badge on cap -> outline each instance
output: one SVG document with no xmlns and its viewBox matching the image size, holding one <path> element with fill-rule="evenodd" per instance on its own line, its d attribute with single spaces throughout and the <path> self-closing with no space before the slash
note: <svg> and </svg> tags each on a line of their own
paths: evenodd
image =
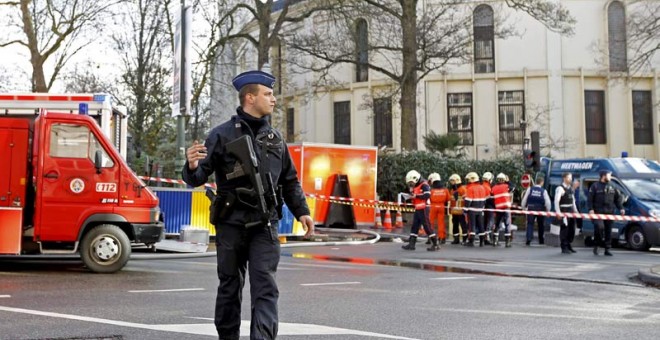
<svg viewBox="0 0 660 340">
<path fill-rule="evenodd" d="M 232 83 L 236 90 L 240 92 L 240 89 L 246 85 L 251 84 L 259 84 L 267 87 L 272 89 L 274 87 L 276 78 L 272 75 L 268 73 L 261 71 L 256 70 L 252 71 L 248 71 L 240 74 L 233 78 Z"/>
</svg>

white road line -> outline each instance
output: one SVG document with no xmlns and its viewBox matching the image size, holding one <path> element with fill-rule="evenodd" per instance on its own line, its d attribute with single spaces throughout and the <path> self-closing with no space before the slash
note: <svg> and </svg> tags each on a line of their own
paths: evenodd
<svg viewBox="0 0 660 340">
<path fill-rule="evenodd" d="M 440 277 L 438 278 L 432 278 L 429 280 L 460 280 L 469 279 L 473 279 L 476 277 Z"/>
<path fill-rule="evenodd" d="M 0 295 L 0 298 L 11 298 L 11 296 L 9 295 Z"/>
<path fill-rule="evenodd" d="M 361 282 L 329 282 L 327 283 L 313 283 L 299 284 L 302 286 L 320 286 L 339 285 L 346 285 L 361 284 Z"/>
<path fill-rule="evenodd" d="M 660 315 L 656 314 L 650 316 L 643 319 L 631 319 L 611 317 L 591 316 L 578 315 L 560 314 L 521 312 L 499 310 L 475 310 L 465 309 L 443 308 L 419 308 L 424 310 L 439 311 L 476 314 L 484 314 L 501 315 L 517 317 L 551 318 L 566 319 L 571 319 L 575 320 L 579 319 L 584 320 L 604 322 L 627 323 L 640 323 L 647 324 L 645 323 L 656 324 L 658 321 L 652 319 L 656 318 Z"/>
<path fill-rule="evenodd" d="M 64 314 L 10 307 L 0 306 L 0 311 L 64 319 L 88 322 L 125 327 L 151 330 L 191 334 L 217 337 L 217 332 L 213 323 L 201 324 L 167 324 L 155 325 L 121 321 L 74 315 L 70 314 Z M 278 336 L 289 336 L 296 335 L 300 336 L 321 335 L 332 335 L 336 337 L 338 335 L 354 335 L 384 339 L 417 340 L 417 339 L 377 333 L 319 325 L 309 324 L 289 323 L 279 322 Z M 242 320 L 240 334 L 249 334 L 250 320 Z"/>
<path fill-rule="evenodd" d="M 173 289 L 153 290 L 131 290 L 127 292 L 132 293 L 143 293 L 162 292 L 177 292 L 198 291 L 203 291 L 206 289 L 202 288 L 185 288 L 183 289 Z"/>
</svg>

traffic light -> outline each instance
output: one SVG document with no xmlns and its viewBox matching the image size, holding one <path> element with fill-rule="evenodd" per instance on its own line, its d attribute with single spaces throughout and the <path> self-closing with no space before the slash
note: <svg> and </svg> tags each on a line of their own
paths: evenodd
<svg viewBox="0 0 660 340">
<path fill-rule="evenodd" d="M 523 149 L 524 165 L 526 170 L 530 170 L 534 169 L 536 164 L 535 163 L 537 157 L 537 153 L 529 149 L 525 149 L 524 151 Z"/>
<path fill-rule="evenodd" d="M 536 172 L 540 171 L 541 162 L 540 161 L 540 133 L 537 131 L 532 131 L 530 135 L 531 137 L 532 156 L 533 160 L 532 165 L 534 172 Z"/>
</svg>

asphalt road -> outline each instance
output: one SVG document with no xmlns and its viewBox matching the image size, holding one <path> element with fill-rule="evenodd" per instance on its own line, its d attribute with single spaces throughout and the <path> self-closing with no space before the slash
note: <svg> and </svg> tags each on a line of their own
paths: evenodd
<svg viewBox="0 0 660 340">
<path fill-rule="evenodd" d="M 331 247 L 284 248 L 278 275 L 280 290 L 280 339 L 467 339 L 488 338 L 499 339 L 614 338 L 657 339 L 660 332 L 660 290 L 645 286 L 634 279 L 634 275 L 640 267 L 660 263 L 660 252 L 638 252 L 616 249 L 614 257 L 594 256 L 589 249 L 579 248 L 575 255 L 561 255 L 557 248 L 539 246 L 527 247 L 517 244 L 512 248 L 468 248 L 460 246 L 446 246 L 439 252 L 426 252 L 421 242 L 416 252 L 404 252 L 397 243 L 379 243 L 375 245 Z M 0 339 L 206 339 L 216 337 L 212 319 L 217 281 L 215 274 L 215 257 L 191 259 L 131 261 L 123 271 L 109 275 L 89 274 L 75 262 L 0 262 Z M 249 290 L 246 286 L 242 319 L 249 320 Z M 247 338 L 248 321 L 244 321 L 242 334 Z"/>
</svg>

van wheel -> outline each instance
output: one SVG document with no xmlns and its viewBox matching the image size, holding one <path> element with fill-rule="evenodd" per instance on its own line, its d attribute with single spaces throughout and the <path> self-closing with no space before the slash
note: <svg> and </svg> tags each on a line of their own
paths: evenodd
<svg viewBox="0 0 660 340">
<path fill-rule="evenodd" d="M 637 225 L 632 225 L 628 230 L 626 234 L 626 238 L 629 248 L 635 250 L 647 250 L 650 248 L 643 231 L 641 227 Z"/>
<path fill-rule="evenodd" d="M 130 242 L 127 236 L 119 227 L 112 225 L 99 225 L 91 230 L 83 237 L 80 251 L 83 262 L 88 268 L 94 272 L 101 273 L 113 273 L 118 271 L 123 268 L 128 261 L 130 256 L 131 250 Z"/>
</svg>

